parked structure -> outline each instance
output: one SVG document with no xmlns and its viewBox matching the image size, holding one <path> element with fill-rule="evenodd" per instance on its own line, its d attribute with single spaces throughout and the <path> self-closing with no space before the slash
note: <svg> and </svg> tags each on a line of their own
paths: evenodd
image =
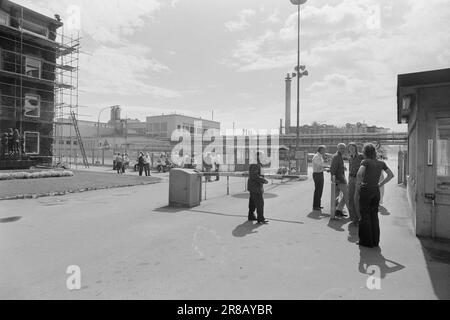
<svg viewBox="0 0 450 320">
<path fill-rule="evenodd" d="M 407 159 L 407 163 L 401 165 L 406 166 L 408 199 L 413 213 L 412 217 L 417 235 L 421 236 L 443 238 L 450 239 L 450 69 L 444 69 L 415 73 L 398 75 L 398 100 L 397 104 L 398 116 L 398 123 L 408 123 L 408 156 L 401 159 Z"/>
</svg>

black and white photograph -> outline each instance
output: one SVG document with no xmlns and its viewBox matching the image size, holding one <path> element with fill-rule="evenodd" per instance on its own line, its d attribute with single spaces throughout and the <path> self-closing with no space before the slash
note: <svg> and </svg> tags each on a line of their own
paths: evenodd
<svg viewBox="0 0 450 320">
<path fill-rule="evenodd" d="M 450 0 L 65 0 L 0 0 L 0 300 L 106 300 L 175 301 L 163 318 L 265 318 L 280 315 L 280 301 L 450 300 Z"/>
</svg>

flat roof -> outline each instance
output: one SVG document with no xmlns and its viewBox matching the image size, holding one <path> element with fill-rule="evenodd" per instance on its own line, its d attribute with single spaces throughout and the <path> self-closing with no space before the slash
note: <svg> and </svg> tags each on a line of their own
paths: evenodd
<svg viewBox="0 0 450 320">
<path fill-rule="evenodd" d="M 189 116 L 181 114 L 165 114 L 163 115 L 147 116 L 146 119 L 153 118 L 162 118 L 167 117 L 165 118 L 174 117 L 180 117 L 192 119 L 201 121 L 217 123 L 218 124 L 220 124 L 220 122 L 197 117 Z"/>
<path fill-rule="evenodd" d="M 399 74 L 397 84 L 397 101 L 398 123 L 401 123 L 401 117 L 400 113 L 402 105 L 400 94 L 400 89 L 403 87 L 414 87 L 427 86 L 435 84 L 450 83 L 450 67 L 445 69 L 441 69 L 419 72 L 404 74 Z"/>
</svg>

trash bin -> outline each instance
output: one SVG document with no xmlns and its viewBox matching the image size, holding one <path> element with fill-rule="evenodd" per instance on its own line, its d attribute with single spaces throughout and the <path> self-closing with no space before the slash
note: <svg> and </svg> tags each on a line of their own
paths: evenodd
<svg viewBox="0 0 450 320">
<path fill-rule="evenodd" d="M 200 205 L 201 199 L 202 178 L 202 174 L 196 170 L 188 169 L 176 168 L 170 169 L 169 178 L 169 206 L 176 207 L 194 207 Z"/>
</svg>

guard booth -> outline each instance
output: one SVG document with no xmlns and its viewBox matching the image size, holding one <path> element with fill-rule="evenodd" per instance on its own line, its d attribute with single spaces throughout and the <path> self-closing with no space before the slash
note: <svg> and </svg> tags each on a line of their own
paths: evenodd
<svg viewBox="0 0 450 320">
<path fill-rule="evenodd" d="M 450 68 L 431 71 L 398 75 L 397 101 L 398 123 L 408 123 L 408 153 L 406 171 L 406 178 L 408 199 L 412 212 L 412 217 L 415 228 L 416 234 L 420 236 L 450 239 Z"/>
</svg>

